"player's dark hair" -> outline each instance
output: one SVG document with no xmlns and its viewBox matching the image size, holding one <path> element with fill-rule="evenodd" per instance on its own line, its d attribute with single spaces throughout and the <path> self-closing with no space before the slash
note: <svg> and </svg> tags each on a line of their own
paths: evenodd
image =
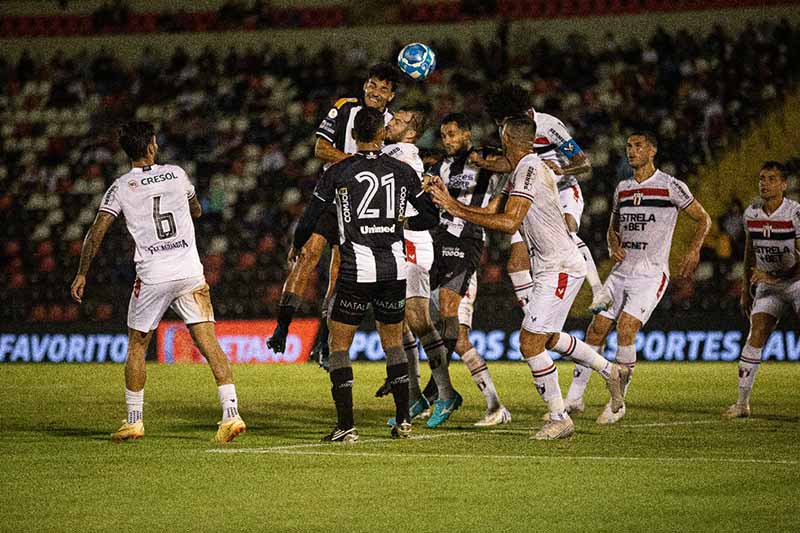
<svg viewBox="0 0 800 533">
<path fill-rule="evenodd" d="M 378 63 L 370 67 L 367 79 L 373 78 L 382 81 L 390 82 L 392 85 L 392 91 L 396 90 L 399 80 L 399 74 L 397 70 L 393 65 L 383 62 L 385 63 Z"/>
<path fill-rule="evenodd" d="M 136 160 L 141 159 L 147 156 L 147 148 L 155 134 L 155 127 L 151 122 L 133 121 L 122 126 L 118 129 L 119 143 L 123 150 L 131 160 Z"/>
<path fill-rule="evenodd" d="M 641 136 L 645 138 L 649 144 L 650 144 L 656 149 L 658 149 L 658 141 L 655 135 L 649 131 L 643 130 L 636 130 L 631 132 L 628 137 L 635 136 Z"/>
<path fill-rule="evenodd" d="M 427 106 L 415 104 L 413 105 L 405 105 L 398 109 L 397 111 L 410 113 L 412 116 L 409 125 L 417 134 L 418 138 L 422 136 L 427 126 L 427 117 L 428 111 Z"/>
<path fill-rule="evenodd" d="M 373 108 L 364 106 L 358 111 L 354 119 L 352 132 L 355 140 L 359 142 L 366 143 L 373 142 L 376 138 L 378 133 L 385 125 L 384 117 L 383 113 Z"/>
<path fill-rule="evenodd" d="M 529 92 L 519 85 L 509 82 L 500 84 L 496 84 L 490 87 L 486 92 L 484 96 L 485 108 L 491 119 L 497 122 L 501 122 L 506 118 L 525 114 L 532 106 L 531 98 Z"/>
<path fill-rule="evenodd" d="M 529 143 L 532 148 L 536 133 L 536 123 L 527 116 L 514 116 L 505 119 L 503 123 L 503 132 L 507 131 L 510 138 L 516 143 L 521 144 L 525 144 Z"/>
<path fill-rule="evenodd" d="M 451 123 L 456 123 L 460 129 L 466 130 L 470 130 L 472 126 L 471 122 L 467 116 L 463 113 L 458 112 L 454 113 L 451 113 L 445 116 L 441 121 L 440 126 Z"/>
<path fill-rule="evenodd" d="M 768 160 L 763 163 L 760 170 L 777 170 L 782 178 L 786 179 L 786 170 L 787 170 L 785 165 L 777 161 L 772 160 Z"/>
</svg>

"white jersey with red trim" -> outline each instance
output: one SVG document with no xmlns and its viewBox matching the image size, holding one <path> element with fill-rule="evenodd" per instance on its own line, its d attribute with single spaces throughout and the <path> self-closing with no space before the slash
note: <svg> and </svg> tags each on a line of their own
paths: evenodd
<svg viewBox="0 0 800 533">
<path fill-rule="evenodd" d="M 98 211 L 115 215 L 124 214 L 127 228 L 136 244 L 134 259 L 137 275 L 143 282 L 149 284 L 180 280 L 203 275 L 203 267 L 196 248 L 195 233 L 188 200 L 195 196 L 195 189 L 183 169 L 174 165 L 154 165 L 150 167 L 136 167 L 116 180 L 105 193 Z"/>
<path fill-rule="evenodd" d="M 556 272 L 569 274 L 576 277 L 585 276 L 586 272 L 585 262 L 569 232 L 564 219 L 554 173 L 543 162 L 538 155 L 531 153 L 520 160 L 511 176 L 508 188 L 510 196 L 519 196 L 532 202 L 520 229 L 531 255 L 534 273 L 545 272 Z"/>
<path fill-rule="evenodd" d="M 614 266 L 614 270 L 624 275 L 638 277 L 658 276 L 663 273 L 669 276 L 669 258 L 674 230 L 680 210 L 687 208 L 695 199 L 685 183 L 657 169 L 650 177 L 639 183 L 633 177 L 620 181 L 614 193 L 613 212 L 619 219 L 620 243 L 626 255 L 624 260 Z"/>
<path fill-rule="evenodd" d="M 383 147 L 381 151 L 390 156 L 411 166 L 417 174 L 422 183 L 424 166 L 419 154 L 418 146 L 411 143 L 401 143 L 388 144 Z M 417 246 L 423 246 L 432 245 L 433 240 L 430 231 L 414 231 L 406 228 L 404 231 L 404 238 Z M 406 208 L 405 218 L 410 218 L 418 214 L 415 208 L 409 204 Z M 406 253 L 411 253 L 408 249 Z"/>
<path fill-rule="evenodd" d="M 536 122 L 536 137 L 534 143 L 534 151 L 543 160 L 555 161 L 559 166 L 563 167 L 569 164 L 570 159 L 582 152 L 581 148 L 574 140 L 564 123 L 553 115 L 536 111 L 532 107 L 527 114 Z M 574 175 L 557 176 L 559 190 L 563 190 L 578 184 L 577 179 Z"/>
<path fill-rule="evenodd" d="M 763 209 L 763 202 L 759 200 L 748 207 L 744 213 L 744 226 L 750 237 L 756 260 L 756 268 L 774 275 L 783 277 L 794 269 L 798 261 L 797 241 L 800 237 L 800 204 L 785 197 L 779 207 L 772 213 L 768 215 Z"/>
</svg>

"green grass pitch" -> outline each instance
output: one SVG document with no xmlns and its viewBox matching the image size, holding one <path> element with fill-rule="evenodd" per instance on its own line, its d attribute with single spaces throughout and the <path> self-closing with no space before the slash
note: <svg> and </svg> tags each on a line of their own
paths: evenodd
<svg viewBox="0 0 800 533">
<path fill-rule="evenodd" d="M 576 434 L 564 442 L 535 442 L 527 439 L 545 409 L 522 362 L 490 365 L 501 397 L 514 416 L 511 424 L 488 431 L 471 427 L 486 405 L 461 363 L 453 363 L 451 373 L 466 402 L 444 427 L 432 431 L 415 424 L 415 440 L 390 441 L 385 421 L 392 411 L 391 400 L 371 397 L 385 372 L 382 364 L 355 365 L 356 419 L 362 441 L 354 446 L 318 444 L 318 439 L 334 425 L 327 375 L 313 366 L 250 366 L 234 368 L 241 409 L 249 430 L 227 447 L 210 443 L 219 416 L 215 385 L 204 365 L 150 366 L 145 395 L 145 439 L 116 445 L 108 437 L 124 417 L 123 367 L 108 365 L 4 365 L 0 373 L 0 487 L 0 529 L 19 531 L 227 531 L 663 531 L 800 531 L 799 493 L 800 485 L 800 364 L 763 363 L 753 395 L 753 419 L 723 422 L 719 415 L 736 397 L 736 364 L 640 364 L 628 396 L 628 415 L 614 427 L 600 427 L 593 423 L 607 395 L 596 375 L 588 387 L 588 412 L 575 418 Z M 566 392 L 572 366 L 559 364 L 561 383 Z"/>
</svg>

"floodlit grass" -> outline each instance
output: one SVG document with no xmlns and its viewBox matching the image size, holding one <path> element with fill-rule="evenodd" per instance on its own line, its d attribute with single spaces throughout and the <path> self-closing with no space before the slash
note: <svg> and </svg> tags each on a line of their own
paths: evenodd
<svg viewBox="0 0 800 533">
<path fill-rule="evenodd" d="M 757 378 L 752 420 L 722 421 L 719 414 L 736 398 L 736 364 L 639 364 L 628 398 L 628 415 L 614 427 L 599 427 L 593 422 L 607 396 L 598 376 L 589 385 L 587 414 L 576 416 L 576 435 L 563 442 L 535 442 L 527 439 L 545 409 L 523 363 L 493 364 L 491 369 L 503 401 L 513 414 L 513 422 L 494 431 L 472 428 L 486 405 L 462 365 L 455 362 L 450 369 L 456 386 L 465 398 L 465 404 L 442 429 L 429 430 L 416 423 L 414 441 L 390 441 L 385 421 L 392 413 L 391 400 L 372 397 L 385 372 L 381 364 L 360 364 L 355 367 L 356 419 L 362 441 L 354 446 L 317 444 L 335 422 L 327 375 L 313 366 L 255 366 L 234 368 L 241 409 L 249 430 L 227 447 L 210 443 L 219 416 L 215 385 L 207 368 L 200 365 L 170 366 L 149 365 L 145 401 L 145 439 L 115 446 L 108 438 L 124 417 L 123 368 L 110 365 L 4 365 L 0 371 L 0 464 L 2 495 L 0 522 L 4 530 L 152 531 L 223 530 L 256 531 L 483 531 L 800 530 L 797 506 L 800 484 L 800 364 L 764 363 Z M 572 366 L 560 363 L 562 389 L 566 391 Z"/>
</svg>

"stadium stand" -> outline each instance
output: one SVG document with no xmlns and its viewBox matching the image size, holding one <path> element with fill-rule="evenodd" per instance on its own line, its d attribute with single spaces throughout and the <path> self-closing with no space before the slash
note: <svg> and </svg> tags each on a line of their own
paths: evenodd
<svg viewBox="0 0 800 533">
<path fill-rule="evenodd" d="M 177 49 L 166 58 L 157 50 L 145 49 L 138 64 L 128 66 L 107 50 L 94 54 L 53 52 L 45 61 L 24 53 L 15 63 L 0 54 L 0 212 L 3 216 L 0 282 L 3 321 L 123 320 L 133 279 L 132 244 L 122 224 L 116 223 L 92 269 L 87 301 L 80 309 L 69 300 L 68 288 L 77 266 L 81 242 L 107 184 L 127 167 L 114 141 L 114 125 L 133 117 L 158 123 L 161 160 L 182 165 L 196 181 L 206 214 L 198 221 L 198 242 L 219 318 L 274 316 L 284 275 L 287 240 L 319 173 L 320 165 L 313 157 L 313 130 L 335 97 L 356 93 L 368 59 L 364 51 L 324 49 L 317 54 L 264 47 L 258 49 L 218 51 Z M 538 39 L 525 54 L 511 54 L 499 38 L 487 45 L 477 41 L 459 46 L 447 39 L 432 43 L 445 64 L 426 84 L 403 89 L 412 96 L 420 91 L 431 101 L 436 118 L 456 109 L 482 114 L 481 92 L 487 81 L 503 76 L 523 82 L 533 94 L 535 106 L 565 120 L 594 163 L 593 178 L 583 183 L 587 204 L 582 232 L 597 258 L 604 258 L 610 197 L 621 169 L 626 130 L 643 126 L 656 130 L 661 140 L 660 168 L 681 177 L 692 177 L 700 166 L 724 153 L 747 128 L 796 89 L 800 68 L 800 28 L 783 22 L 751 24 L 735 36 L 718 26 L 706 35 L 660 30 L 648 42 L 619 42 L 609 33 L 604 50 L 591 50 L 580 35 L 571 35 L 561 47 Z M 733 206 L 718 223 L 728 235 L 728 248 L 718 239 L 705 250 L 697 282 L 716 296 L 700 298 L 678 291 L 656 313 L 719 303 L 735 313 L 737 253 Z M 484 257 L 481 292 L 504 305 L 514 305 L 502 271 L 507 247 L 500 240 Z M 494 128 L 487 119 L 475 129 L 477 137 L 496 143 Z M 324 291 L 325 268 L 320 268 L 314 290 Z M 435 146 L 433 130 L 422 141 Z M 629 2 L 606 2 L 610 6 L 634 5 Z M 510 2 L 497 2 L 498 10 L 509 8 Z"/>
</svg>

